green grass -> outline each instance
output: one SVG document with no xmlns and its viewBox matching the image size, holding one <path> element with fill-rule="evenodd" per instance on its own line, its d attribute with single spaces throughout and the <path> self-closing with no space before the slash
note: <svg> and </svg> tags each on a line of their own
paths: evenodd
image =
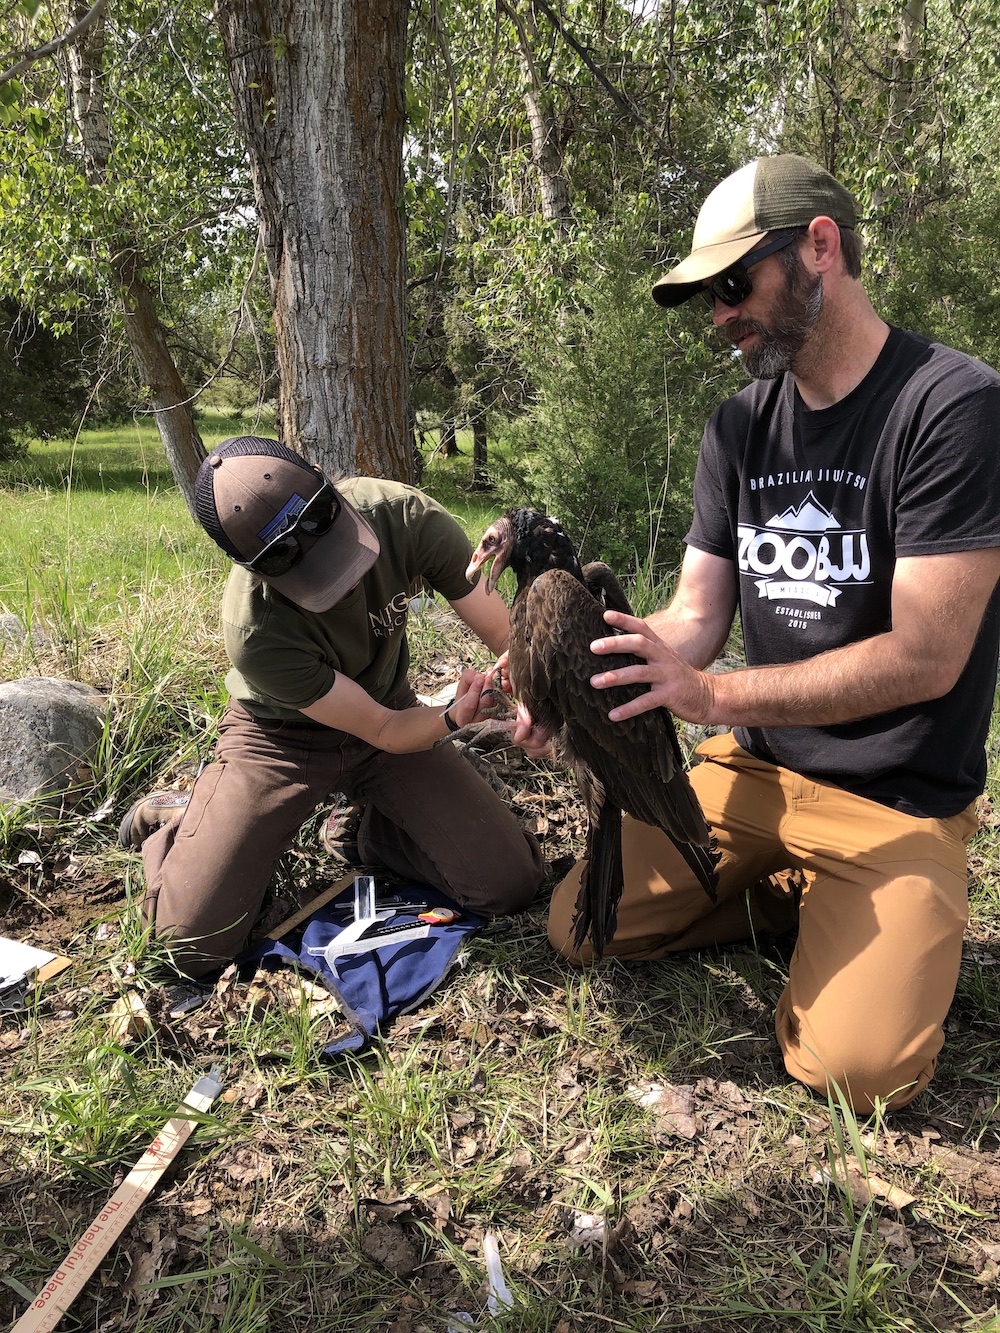
<svg viewBox="0 0 1000 1333">
<path fill-rule="evenodd" d="M 125 1333 L 183 1333 L 187 1330 L 442 1333 L 457 1310 L 502 1333 L 581 1333 L 685 1329 L 859 1333 L 1000 1329 L 987 1247 L 1000 1245 L 997 1044 L 1000 1037 L 1000 865 L 992 807 L 974 847 L 975 887 L 968 947 L 937 1078 L 914 1111 L 860 1125 L 836 1098 L 826 1106 L 786 1080 L 773 1034 L 773 1010 L 788 968 L 788 942 L 724 949 L 651 964 L 578 972 L 559 962 L 545 943 L 544 905 L 472 944 L 465 969 L 370 1054 L 329 1069 L 316 1060 L 333 1024 L 285 974 L 252 992 L 230 981 L 187 1019 L 167 1021 L 156 974 L 163 955 L 141 928 L 139 862 L 115 845 L 121 810 L 149 782 L 191 773 L 224 704 L 217 607 L 226 561 L 192 523 L 166 472 L 152 429 L 131 427 L 44 446 L 0 474 L 0 605 L 50 632 L 50 644 L 5 651 L 4 674 L 66 674 L 97 683 L 115 702 L 95 764 L 93 790 L 58 821 L 33 808 L 0 809 L 0 931 L 69 951 L 74 967 L 33 995 L 24 1011 L 0 1015 L 0 1321 L 22 1311 L 191 1084 L 218 1060 L 227 1091 L 61 1325 L 69 1333 L 111 1325 Z M 551 821 L 544 844 L 550 859 L 575 847 L 564 777 L 527 764 L 508 775 L 520 814 Z M 477 536 L 502 506 L 490 495 L 468 491 L 469 456 L 430 462 L 423 483 Z M 330 880 L 308 822 L 274 889 L 278 919 Z M 461 663 L 477 651 L 448 618 L 432 612 L 414 619 L 414 662 Z M 699 1124 L 693 1138 L 674 1131 L 633 1095 L 654 1081 L 690 1090 Z M 841 1185 L 838 1165 L 847 1162 L 917 1198 L 903 1209 L 856 1199 Z M 482 1237 L 496 1233 L 515 1308 L 486 1318 Z M 147 997 L 149 1030 L 122 1038 L 109 1026 L 112 1006 L 131 990 Z M 606 1246 L 572 1248 L 569 1233 L 576 1212 L 603 1213 L 611 1237 Z M 410 1244 L 417 1267 L 398 1273 L 373 1255 L 378 1227 Z M 643 610 L 667 595 L 653 580 L 635 594 Z M 997 735 L 993 732 L 989 793 L 998 799 Z M 242 428 L 219 420 L 204 431 L 210 442 Z M 934 1153 L 957 1152 L 960 1171 Z"/>
<path fill-rule="evenodd" d="M 223 557 L 192 521 L 167 466 L 157 432 L 149 420 L 113 431 L 83 431 L 77 440 L 49 442 L 33 448 L 26 460 L 0 465 L 0 513 L 3 537 L 0 546 L 0 602 L 16 613 L 33 604 L 62 621 L 80 613 L 78 602 L 86 603 L 88 617 L 113 605 L 122 594 L 186 578 L 192 569 L 223 568 Z M 202 426 L 206 445 L 232 434 L 233 423 L 221 419 Z"/>
<path fill-rule="evenodd" d="M 459 431 L 456 436 L 460 454 L 451 458 L 435 454 L 426 459 L 420 484 L 461 521 L 474 545 L 487 526 L 507 507 L 491 490 L 476 491 L 471 488 L 471 455 L 472 451 L 471 432 Z"/>
</svg>

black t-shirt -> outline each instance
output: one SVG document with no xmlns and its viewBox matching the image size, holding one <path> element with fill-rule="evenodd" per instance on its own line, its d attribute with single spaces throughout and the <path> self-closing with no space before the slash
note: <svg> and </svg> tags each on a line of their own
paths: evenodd
<svg viewBox="0 0 1000 1333">
<path fill-rule="evenodd" d="M 896 558 L 1000 547 L 1000 375 L 980 362 L 920 336 L 893 329 L 874 367 L 852 393 L 829 409 L 807 411 L 789 374 L 775 381 L 758 381 L 717 408 L 705 431 L 695 481 L 695 519 L 686 541 L 696 548 L 733 561 L 738 571 L 739 601 L 748 666 L 792 663 L 891 629 L 891 585 Z M 954 689 L 939 699 L 835 727 L 737 728 L 737 742 L 756 756 L 912 814 L 940 818 L 960 812 L 982 791 L 985 780 L 985 745 L 995 689 L 1000 628 L 1000 592 L 994 592 L 968 663 Z"/>
</svg>

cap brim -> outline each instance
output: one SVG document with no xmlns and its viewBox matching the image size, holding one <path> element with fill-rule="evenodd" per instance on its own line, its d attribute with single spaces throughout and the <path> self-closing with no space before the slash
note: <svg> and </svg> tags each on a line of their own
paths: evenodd
<svg viewBox="0 0 1000 1333">
<path fill-rule="evenodd" d="M 380 552 L 380 545 L 376 533 L 358 511 L 348 503 L 340 491 L 336 491 L 341 508 L 329 532 L 318 538 L 288 574 L 265 580 L 282 595 L 307 611 L 320 612 L 329 610 L 349 593 L 374 564 Z"/>
<path fill-rule="evenodd" d="M 711 246 L 704 247 L 694 252 L 653 284 L 652 297 L 656 303 L 667 308 L 678 306 L 697 294 L 709 280 L 717 276 L 750 251 L 767 232 L 756 232 L 748 236 Z"/>
</svg>

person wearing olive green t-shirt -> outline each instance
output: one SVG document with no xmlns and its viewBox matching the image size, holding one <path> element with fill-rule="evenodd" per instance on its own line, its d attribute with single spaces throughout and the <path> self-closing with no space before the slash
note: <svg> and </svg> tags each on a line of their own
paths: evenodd
<svg viewBox="0 0 1000 1333">
<path fill-rule="evenodd" d="M 355 476 L 333 485 L 304 459 L 272 440 L 244 436 L 224 442 L 201 465 L 196 488 L 196 513 L 208 533 L 235 562 L 222 597 L 222 629 L 231 668 L 225 680 L 230 697 L 213 762 L 200 774 L 191 792 L 160 792 L 135 802 L 119 830 L 123 845 L 142 849 L 147 881 L 145 915 L 183 973 L 197 977 L 230 961 L 248 940 L 278 855 L 289 847 L 302 821 L 337 792 L 359 809 L 358 862 L 431 884 L 477 913 L 506 914 L 528 906 L 542 878 L 537 841 L 453 747 L 435 745 L 451 731 L 483 718 L 485 675 L 464 669 L 455 699 L 445 708 L 419 706 L 408 680 L 407 615 L 415 587 L 429 584 L 497 656 L 507 648 L 507 608 L 464 578 L 471 546 L 455 519 L 420 490 L 398 483 Z"/>
</svg>

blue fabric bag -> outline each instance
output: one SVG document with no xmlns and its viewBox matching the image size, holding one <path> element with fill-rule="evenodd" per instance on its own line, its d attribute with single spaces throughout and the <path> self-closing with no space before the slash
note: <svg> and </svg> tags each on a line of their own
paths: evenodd
<svg viewBox="0 0 1000 1333">
<path fill-rule="evenodd" d="M 325 1047 L 320 1054 L 328 1060 L 348 1052 L 361 1052 L 396 1016 L 416 1010 L 461 964 L 461 948 L 467 939 L 482 928 L 482 920 L 429 886 L 409 881 L 384 891 L 377 900 L 379 909 L 390 899 L 397 913 L 372 929 L 381 930 L 422 926 L 417 915 L 434 907 L 448 908 L 459 915 L 454 922 L 429 925 L 425 938 L 394 941 L 388 933 L 385 944 L 359 952 L 344 953 L 328 962 L 323 951 L 353 922 L 354 890 L 349 888 L 310 917 L 300 936 L 294 932 L 289 942 L 266 940 L 238 961 L 276 968 L 286 961 L 315 976 L 330 990 L 355 1032 Z"/>
</svg>

